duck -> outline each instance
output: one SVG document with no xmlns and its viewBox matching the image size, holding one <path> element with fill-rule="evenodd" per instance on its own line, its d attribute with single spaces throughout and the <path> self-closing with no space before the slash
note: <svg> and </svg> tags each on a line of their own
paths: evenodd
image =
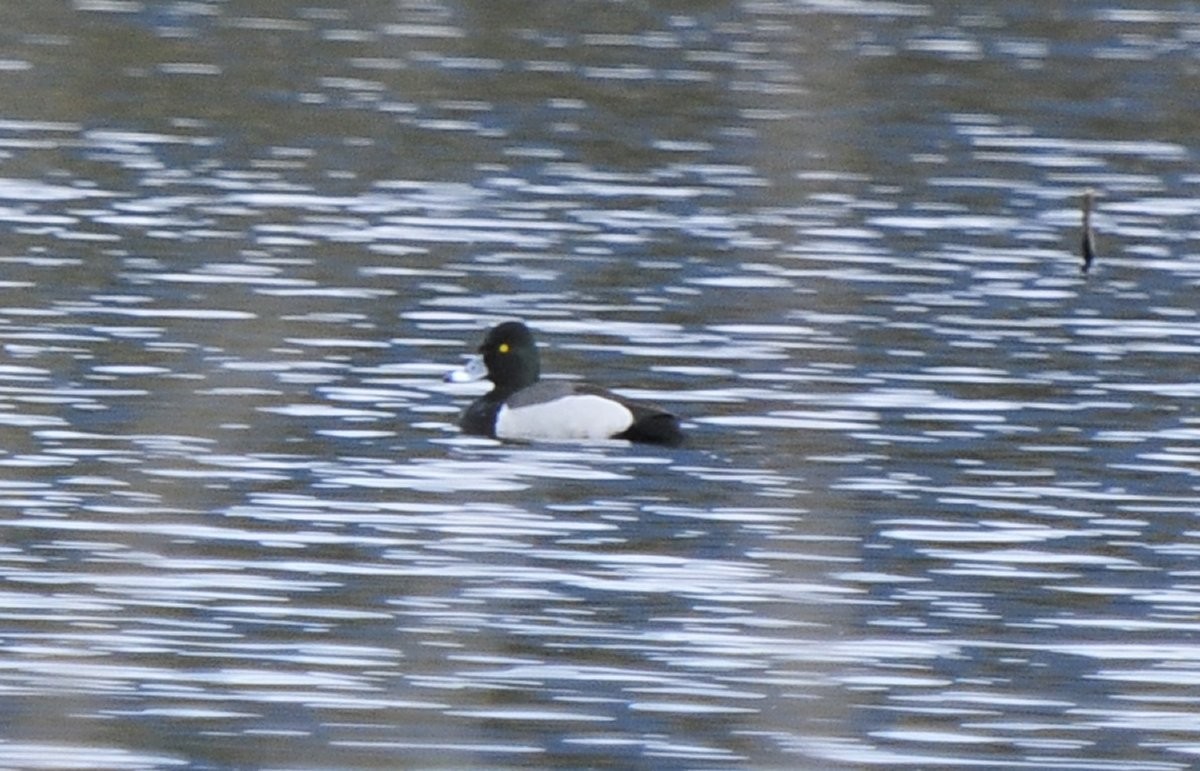
<svg viewBox="0 0 1200 771">
<path fill-rule="evenodd" d="M 540 358 L 533 334 L 522 321 L 507 321 L 489 329 L 475 355 L 464 366 L 447 373 L 444 379 L 449 382 L 467 382 L 487 378 L 494 387 L 470 405 L 461 416 L 460 427 L 464 433 L 512 441 L 595 441 L 613 439 L 668 445 L 681 443 L 683 436 L 679 419 L 675 414 L 656 406 L 627 400 L 602 389 L 573 381 L 541 380 Z"/>
</svg>

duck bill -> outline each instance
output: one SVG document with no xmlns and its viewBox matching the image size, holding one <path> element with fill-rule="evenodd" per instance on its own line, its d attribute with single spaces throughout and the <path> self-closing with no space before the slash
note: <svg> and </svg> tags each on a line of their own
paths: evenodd
<svg viewBox="0 0 1200 771">
<path fill-rule="evenodd" d="M 473 356 L 463 365 L 446 373 L 443 378 L 445 382 L 456 383 L 461 383 L 470 382 L 482 379 L 487 376 L 487 369 L 482 356 Z"/>
</svg>

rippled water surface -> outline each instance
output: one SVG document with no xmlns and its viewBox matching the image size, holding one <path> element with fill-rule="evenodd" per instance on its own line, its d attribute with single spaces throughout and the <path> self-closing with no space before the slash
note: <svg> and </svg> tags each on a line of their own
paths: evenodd
<svg viewBox="0 0 1200 771">
<path fill-rule="evenodd" d="M 82 0 L 0 6 L 0 768 L 887 768 L 1188 769 L 1200 754 L 1200 369 L 1200 185 L 1193 96 L 1200 67 L 1200 11 L 1186 3 L 1093 1 L 624 3 L 396 2 L 298 4 Z M 480 388 L 441 382 L 491 323 L 522 317 L 542 341 L 544 369 L 665 405 L 685 416 L 684 446 L 516 445 L 460 435 L 456 418 Z M 1080 273 L 1080 196 L 1096 190 L 1097 263 Z"/>
</svg>

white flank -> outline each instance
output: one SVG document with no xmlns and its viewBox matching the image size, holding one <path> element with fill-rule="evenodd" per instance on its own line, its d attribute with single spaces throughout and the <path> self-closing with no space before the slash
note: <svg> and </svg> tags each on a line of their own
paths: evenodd
<svg viewBox="0 0 1200 771">
<path fill-rule="evenodd" d="M 567 396 L 547 402 L 514 408 L 505 405 L 498 411 L 496 423 L 496 436 L 503 439 L 520 440 L 596 440 L 609 438 L 628 429 L 633 421 L 633 414 L 620 403 L 596 395 L 581 394 Z"/>
</svg>

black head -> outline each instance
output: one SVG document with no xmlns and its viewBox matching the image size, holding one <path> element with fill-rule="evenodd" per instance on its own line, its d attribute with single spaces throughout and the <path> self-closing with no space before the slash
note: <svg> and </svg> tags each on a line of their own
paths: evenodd
<svg viewBox="0 0 1200 771">
<path fill-rule="evenodd" d="M 495 385 L 498 390 L 509 392 L 524 388 L 538 381 L 540 374 L 540 361 L 533 335 L 523 323 L 516 321 L 501 323 L 489 331 L 479 349 L 487 369 L 487 376 Z"/>
</svg>

